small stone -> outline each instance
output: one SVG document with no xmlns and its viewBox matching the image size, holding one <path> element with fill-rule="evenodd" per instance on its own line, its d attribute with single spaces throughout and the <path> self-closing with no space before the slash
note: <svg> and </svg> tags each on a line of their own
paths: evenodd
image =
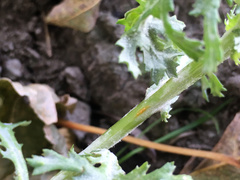
<svg viewBox="0 0 240 180">
<path fill-rule="evenodd" d="M 2 49 L 4 52 L 8 52 L 14 50 L 14 44 L 11 42 L 7 42 L 3 44 Z"/>
<path fill-rule="evenodd" d="M 4 73 L 3 75 L 10 78 L 10 79 L 15 80 L 17 78 L 21 77 L 23 73 L 23 67 L 19 59 L 11 59 L 7 61 L 4 64 Z"/>
<path fill-rule="evenodd" d="M 82 99 L 87 99 L 87 89 L 83 73 L 81 71 L 78 67 L 70 66 L 72 67 L 68 67 L 64 70 L 64 74 L 66 82 L 68 85 L 69 93 L 71 93 Z"/>
<path fill-rule="evenodd" d="M 82 124 L 87 125 L 91 124 L 90 123 L 90 119 L 91 109 L 89 105 L 83 102 L 79 101 L 78 101 L 75 108 L 73 112 L 67 111 L 66 115 L 66 119 L 73 122 Z M 81 131 L 75 130 L 73 130 L 74 133 L 80 141 L 83 137 L 84 137 L 86 133 Z"/>
<path fill-rule="evenodd" d="M 103 28 L 108 32 L 109 36 L 111 36 L 114 41 L 117 41 L 121 37 L 124 32 L 124 26 L 116 24 L 116 23 L 118 19 L 112 16 L 111 13 L 100 13 L 99 20 L 103 25 Z"/>
<path fill-rule="evenodd" d="M 36 59 L 39 59 L 40 57 L 39 53 L 36 51 L 32 49 L 27 47 L 26 49 L 29 54 Z"/>
</svg>

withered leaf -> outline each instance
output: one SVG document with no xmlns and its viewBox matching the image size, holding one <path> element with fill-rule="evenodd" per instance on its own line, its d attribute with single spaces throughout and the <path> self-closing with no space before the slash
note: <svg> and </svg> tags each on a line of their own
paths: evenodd
<svg viewBox="0 0 240 180">
<path fill-rule="evenodd" d="M 201 162 L 193 173 L 191 174 L 194 180 L 224 180 L 229 179 L 234 180 L 238 180 L 240 176 L 240 169 L 237 168 L 230 165 L 225 164 L 221 163 L 222 164 L 217 164 L 217 162 L 210 160 L 205 159 Z M 239 144 L 240 138 L 240 112 L 238 113 L 237 113 L 233 120 L 227 128 L 222 136 L 222 137 L 215 147 L 213 149 L 214 152 L 217 152 L 229 155 L 235 157 L 239 157 L 240 155 L 240 148 Z"/>
<path fill-rule="evenodd" d="M 23 144 L 22 150 L 23 150 L 24 157 L 29 157 L 34 154 L 40 154 L 43 148 L 52 148 L 62 153 L 67 152 L 66 146 L 64 146 L 64 142 L 62 141 L 59 133 L 56 129 L 53 123 L 57 122 L 57 114 L 56 107 L 55 103 L 60 100 L 50 87 L 46 85 L 37 84 L 33 84 L 26 86 L 21 85 L 20 83 L 14 82 L 3 77 L 0 81 L 0 121 L 8 123 L 14 123 L 22 121 L 27 120 L 31 121 L 31 124 L 25 127 L 18 128 L 14 129 L 15 135 L 19 143 Z M 8 174 L 14 170 L 11 163 L 9 166 L 3 166 L 8 162 L 0 156 L 0 180 Z M 54 141 L 53 137 L 58 139 Z"/>
<path fill-rule="evenodd" d="M 53 8 L 51 12 L 47 15 L 46 19 L 45 19 L 47 23 L 49 23 L 60 26 L 68 27 L 79 30 L 83 32 L 89 32 L 94 27 L 96 20 L 98 16 L 98 12 L 99 8 L 100 0 L 64 0 L 63 2 Z"/>
</svg>

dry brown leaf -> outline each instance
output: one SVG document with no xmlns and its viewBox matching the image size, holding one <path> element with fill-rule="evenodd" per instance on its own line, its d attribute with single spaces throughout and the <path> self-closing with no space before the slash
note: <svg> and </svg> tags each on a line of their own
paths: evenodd
<svg viewBox="0 0 240 180">
<path fill-rule="evenodd" d="M 22 150 L 23 150 L 24 157 L 29 157 L 34 154 L 40 154 L 43 148 L 50 148 L 52 145 L 54 149 L 64 154 L 68 151 L 64 146 L 65 141 L 61 139 L 60 135 L 57 130 L 53 123 L 57 121 L 57 115 L 55 103 L 60 99 L 56 95 L 51 88 L 45 85 L 35 84 L 24 86 L 19 83 L 15 82 L 5 78 L 1 78 L 0 81 L 0 122 L 14 123 L 26 120 L 30 120 L 31 124 L 28 126 L 14 129 L 15 135 L 19 143 L 23 144 Z M 4 166 L 7 161 L 0 156 L 0 180 L 12 171 L 8 170 L 15 170 L 11 162 L 9 166 Z"/>
<path fill-rule="evenodd" d="M 221 153 L 232 156 L 237 158 L 238 157 L 240 156 L 240 149 L 239 145 L 240 141 L 240 112 L 238 113 L 237 113 L 232 121 L 228 126 L 222 136 L 218 143 L 215 146 L 212 151 Z M 205 159 L 198 165 L 196 169 L 201 169 L 218 163 L 218 162 Z"/>
<path fill-rule="evenodd" d="M 65 107 L 63 108 L 71 112 L 72 113 L 76 107 L 78 101 L 77 99 L 70 96 L 70 95 L 67 94 L 60 97 L 60 102 L 57 102 Z"/>
<path fill-rule="evenodd" d="M 43 131 L 44 129 L 45 136 L 47 140 L 51 143 L 54 150 L 59 153 L 63 155 L 67 156 L 67 145 L 65 139 L 60 132 L 56 127 L 55 125 L 47 125 L 49 126 L 44 126 Z"/>
<path fill-rule="evenodd" d="M 98 16 L 98 12 L 99 8 L 100 0 L 64 0 L 63 2 L 53 8 L 52 10 L 45 19 L 47 23 L 50 23 L 55 25 L 68 27 L 79 30 L 83 32 L 89 32 L 94 27 L 96 20 Z"/>
<path fill-rule="evenodd" d="M 240 178 L 240 169 L 237 168 L 229 165 L 223 164 L 224 163 L 218 164 L 216 161 L 205 159 L 198 166 L 195 171 L 191 174 L 194 180 L 229 180 L 227 179 L 235 180 L 239 180 Z M 222 136 L 222 137 L 215 147 L 213 149 L 214 152 L 217 152 L 229 155 L 235 157 L 239 157 L 240 155 L 240 149 L 239 145 L 240 137 L 240 113 L 237 113 L 233 120 L 227 128 Z"/>
<path fill-rule="evenodd" d="M 38 84 L 31 84 L 27 86 L 22 86 L 20 83 L 16 82 L 12 82 L 12 84 L 16 92 L 21 96 L 27 96 L 29 99 L 30 105 L 41 120 L 47 125 L 49 125 L 57 122 L 57 113 L 56 109 L 55 104 L 59 99 L 50 87 L 46 85 Z"/>
<path fill-rule="evenodd" d="M 222 164 L 213 165 L 206 168 L 201 169 L 194 172 L 191 175 L 194 180 L 239 180 L 240 178 L 240 169 L 230 165 L 224 164 L 226 163 L 220 163 Z M 239 158 L 238 160 L 240 160 Z"/>
</svg>

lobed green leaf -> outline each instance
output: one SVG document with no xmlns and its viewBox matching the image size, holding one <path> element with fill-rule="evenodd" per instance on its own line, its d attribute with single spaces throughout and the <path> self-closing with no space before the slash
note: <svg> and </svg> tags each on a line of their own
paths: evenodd
<svg viewBox="0 0 240 180">
<path fill-rule="evenodd" d="M 145 9 L 145 6 L 147 1 L 145 0 L 136 0 L 139 4 L 139 6 L 138 7 L 131 10 L 126 13 L 125 14 L 125 18 L 121 19 L 120 18 L 117 22 L 117 24 L 121 24 L 125 26 L 125 32 L 129 31 L 131 29 L 135 26 L 136 26 L 136 23 L 139 19 L 141 15 Z"/>
<path fill-rule="evenodd" d="M 143 166 L 137 167 L 132 171 L 126 175 L 119 178 L 121 179 L 118 180 L 130 180 L 134 179 L 141 180 L 150 180 L 148 179 L 155 180 L 163 179 L 170 180 L 192 180 L 192 178 L 190 176 L 186 175 L 173 175 L 173 170 L 174 172 L 175 166 L 174 167 L 173 163 L 167 163 L 162 167 L 150 173 L 146 174 L 146 173 L 150 166 L 149 166 L 147 162 L 142 165 Z"/>
<path fill-rule="evenodd" d="M 191 180 L 191 177 L 186 175 L 172 175 L 175 167 L 172 163 L 166 163 L 163 167 L 152 172 L 147 174 L 147 172 L 150 166 L 147 162 L 131 171 L 130 173 L 126 174 L 125 173 L 118 164 L 116 156 L 106 149 L 95 151 L 89 154 L 79 155 L 74 152 L 72 147 L 69 153 L 69 157 L 64 157 L 51 150 L 44 150 L 44 157 L 35 156 L 34 155 L 32 159 L 28 158 L 28 163 L 35 168 L 33 174 L 39 174 L 54 170 L 64 170 L 52 178 L 52 180 L 58 179 L 56 180 L 70 179 L 79 180 L 92 179 L 90 180 L 98 179 L 103 180 L 129 180 L 136 179 L 140 180 L 157 179 L 182 180 L 182 179 Z"/>
<path fill-rule="evenodd" d="M 35 168 L 34 169 L 33 174 L 36 175 L 55 170 L 62 170 L 65 171 L 55 176 L 53 179 L 66 179 L 66 178 L 70 179 L 72 178 L 77 180 L 90 179 L 103 179 L 110 180 L 115 178 L 121 174 L 124 174 L 124 172 L 117 163 L 117 159 L 114 154 L 109 151 L 105 149 L 97 151 L 92 152 L 91 154 L 79 155 L 75 152 L 72 147 L 69 153 L 69 157 L 65 157 L 51 150 L 45 149 L 43 156 L 33 156 L 33 158 L 27 158 L 28 164 Z"/>
<path fill-rule="evenodd" d="M 63 156 L 59 154 L 52 150 L 44 149 L 43 152 L 43 156 L 45 157 L 33 155 L 33 158 L 27 158 L 27 163 L 33 167 L 35 167 L 33 173 L 33 175 L 37 175 L 45 173 L 50 171 L 62 169 L 60 170 L 67 170 L 76 172 L 80 173 L 84 170 L 83 169 L 79 163 L 81 159 L 80 158 L 73 150 L 72 148 L 69 153 L 69 158 Z"/>
<path fill-rule="evenodd" d="M 26 126 L 30 124 L 30 121 L 24 121 L 22 122 L 17 123 L 13 124 L 9 123 L 4 123 L 0 122 L 0 154 L 2 154 L 3 158 L 6 158 L 12 161 L 15 167 L 15 179 L 22 180 L 29 180 L 27 167 L 22 152 L 22 145 L 18 143 L 14 135 L 13 129 L 19 126 Z M 5 148 L 4 151 L 1 147 L 1 146 Z"/>
<path fill-rule="evenodd" d="M 225 22 L 226 28 L 225 26 L 226 31 L 232 31 L 234 42 L 234 47 L 231 54 L 231 57 L 234 61 L 236 65 L 239 65 L 240 63 L 239 59 L 240 57 L 240 28 L 239 24 L 240 20 L 240 16 L 239 11 L 237 14 L 236 11 L 237 6 L 235 5 L 232 10 L 231 10 L 229 14 L 227 14 L 227 20 L 225 20 Z"/>
<path fill-rule="evenodd" d="M 130 31 L 126 32 L 116 44 L 124 48 L 123 49 L 119 57 L 119 62 L 126 63 L 130 72 L 132 72 L 133 76 L 136 78 L 144 72 L 151 72 L 152 81 L 158 85 L 159 80 L 163 78 L 166 74 L 170 77 L 177 77 L 176 68 L 178 65 L 177 61 L 177 57 L 184 55 L 181 51 L 179 51 L 165 35 L 162 21 L 152 16 L 147 17 L 140 25 L 136 31 Z M 175 17 L 170 18 L 170 23 L 177 29 L 183 29 L 185 25 L 181 22 L 177 21 Z"/>
<path fill-rule="evenodd" d="M 203 36 L 205 48 L 204 54 L 201 58 L 201 60 L 205 62 L 204 63 L 203 71 L 208 74 L 213 73 L 211 72 L 216 72 L 218 64 L 223 61 L 223 51 L 221 45 L 221 43 L 218 30 L 218 23 L 220 20 L 218 12 L 218 9 L 220 5 L 221 0 L 210 0 L 212 1 L 206 0 L 197 0 L 194 4 L 194 10 L 191 11 L 190 14 L 196 16 L 203 15 L 204 19 L 203 23 L 204 29 L 204 36 Z"/>
<path fill-rule="evenodd" d="M 208 75 L 209 77 L 209 86 L 211 90 L 211 94 L 215 96 L 222 97 L 224 97 L 224 94 L 223 96 L 222 91 L 226 91 L 226 90 L 223 86 L 221 82 L 219 80 L 216 75 L 212 73 L 213 74 Z"/>
<path fill-rule="evenodd" d="M 207 89 L 210 89 L 213 96 L 224 97 L 224 94 L 223 96 L 222 91 L 226 91 L 226 90 L 223 86 L 222 84 L 214 73 L 213 73 L 209 75 L 208 74 L 208 78 L 205 76 L 203 76 L 201 80 L 202 84 L 202 92 L 203 96 L 206 101 L 209 101 L 207 93 Z"/>
<path fill-rule="evenodd" d="M 159 4 L 159 8 L 160 16 L 163 21 L 164 27 L 167 35 L 172 41 L 177 46 L 187 55 L 191 58 L 197 61 L 202 55 L 203 53 L 202 45 L 203 47 L 203 45 L 201 41 L 190 39 L 186 37 L 185 33 L 174 28 L 169 22 L 169 17 L 168 13 L 173 11 L 174 9 L 173 1 L 171 0 L 158 0 Z"/>
</svg>

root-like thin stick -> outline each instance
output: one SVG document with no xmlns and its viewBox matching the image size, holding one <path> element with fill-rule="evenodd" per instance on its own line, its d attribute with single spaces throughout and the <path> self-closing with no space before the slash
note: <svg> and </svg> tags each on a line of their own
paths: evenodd
<svg viewBox="0 0 240 180">
<path fill-rule="evenodd" d="M 52 51 L 51 40 L 48 28 L 48 26 L 45 20 L 45 15 L 46 14 L 42 13 L 43 24 L 44 28 L 45 36 L 46 50 L 46 54 L 47 52 L 48 57 L 52 57 Z"/>
<path fill-rule="evenodd" d="M 192 156 L 210 159 L 222 162 L 232 165 L 238 168 L 240 168 L 240 163 L 235 159 L 229 156 L 223 154 L 212 152 L 202 150 L 198 150 L 186 148 L 177 147 L 168 145 L 161 144 L 141 139 L 130 136 L 127 136 L 121 140 L 141 146 L 154 149 L 165 152 L 183 155 L 188 156 Z M 97 134 L 102 134 L 106 131 L 105 129 L 91 126 L 79 124 L 64 120 L 60 120 L 57 124 L 62 126 L 87 132 Z"/>
</svg>

